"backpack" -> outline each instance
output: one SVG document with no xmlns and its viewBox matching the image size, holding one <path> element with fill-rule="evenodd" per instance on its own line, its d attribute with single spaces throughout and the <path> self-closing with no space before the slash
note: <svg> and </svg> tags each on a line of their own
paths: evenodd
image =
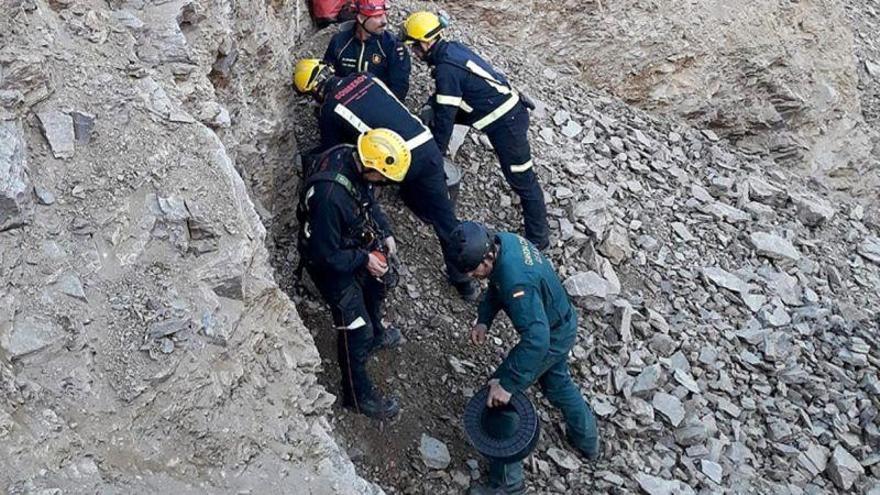
<svg viewBox="0 0 880 495">
<path fill-rule="evenodd" d="M 379 243 L 379 230 L 370 214 L 371 203 L 369 198 L 364 198 L 361 193 L 348 177 L 337 171 L 328 170 L 330 156 L 344 148 L 350 150 L 353 146 L 346 144 L 340 144 L 329 149 L 322 153 L 307 153 L 302 156 L 301 180 L 298 195 L 298 200 L 295 213 L 298 225 L 297 242 L 297 247 L 300 254 L 298 263 L 294 273 L 294 288 L 301 293 L 306 289 L 302 286 L 303 274 L 307 261 L 303 253 L 307 252 L 310 235 L 309 227 L 310 215 L 308 202 L 314 192 L 314 186 L 321 182 L 332 182 L 342 187 L 353 199 L 358 206 L 358 215 L 359 221 L 350 228 L 349 235 L 361 239 L 365 248 L 371 248 Z"/>
</svg>

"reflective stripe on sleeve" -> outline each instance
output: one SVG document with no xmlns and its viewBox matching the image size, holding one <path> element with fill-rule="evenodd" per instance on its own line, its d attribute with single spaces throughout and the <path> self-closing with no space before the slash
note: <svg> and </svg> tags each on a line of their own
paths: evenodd
<svg viewBox="0 0 880 495">
<path fill-rule="evenodd" d="M 433 136 L 429 129 L 425 129 L 424 131 L 406 142 L 407 148 L 411 151 L 415 149 L 425 143 L 431 140 Z"/>
<path fill-rule="evenodd" d="M 341 104 L 337 104 L 334 108 L 333 111 L 347 122 L 358 131 L 362 133 L 371 130 L 371 127 L 369 126 L 362 120 L 347 108 Z"/>
<path fill-rule="evenodd" d="M 520 165 L 510 165 L 510 171 L 514 173 L 519 173 L 527 171 L 533 167 L 533 162 L 534 161 L 530 160 L 525 163 Z"/>
</svg>

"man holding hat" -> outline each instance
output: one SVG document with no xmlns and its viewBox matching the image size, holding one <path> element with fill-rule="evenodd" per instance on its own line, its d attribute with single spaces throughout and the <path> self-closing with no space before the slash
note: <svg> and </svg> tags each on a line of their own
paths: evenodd
<svg viewBox="0 0 880 495">
<path fill-rule="evenodd" d="M 463 222 L 452 233 L 452 253 L 459 270 L 477 279 L 487 279 L 489 284 L 480 303 L 477 322 L 469 333 L 472 343 L 480 345 L 486 342 L 488 330 L 497 313 L 502 309 L 507 314 L 521 338 L 489 380 L 488 408 L 506 405 L 514 393 L 521 392 L 537 381 L 547 399 L 563 412 L 569 444 L 586 459 L 594 462 L 599 456 L 599 441 L 595 417 L 570 375 L 568 356 L 577 338 L 577 314 L 551 264 L 532 243 L 513 233 L 490 234 L 484 226 L 475 222 Z M 471 495 L 493 495 L 526 493 L 522 463 L 505 464 L 490 460 L 489 483 L 471 488 Z"/>
</svg>

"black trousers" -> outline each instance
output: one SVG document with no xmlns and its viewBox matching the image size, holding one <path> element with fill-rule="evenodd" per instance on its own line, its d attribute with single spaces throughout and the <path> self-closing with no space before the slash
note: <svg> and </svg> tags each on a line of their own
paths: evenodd
<svg viewBox="0 0 880 495">
<path fill-rule="evenodd" d="M 541 250 L 549 244 L 549 227 L 547 219 L 546 207 L 542 190 L 532 164 L 532 159 L 528 137 L 529 113 L 522 104 L 518 104 L 515 108 L 483 130 L 489 139 L 499 160 L 504 177 L 516 194 L 520 197 L 524 222 L 525 237 Z"/>
<path fill-rule="evenodd" d="M 375 392 L 367 371 L 367 365 L 370 349 L 382 340 L 385 330 L 381 320 L 385 293 L 384 285 L 364 271 L 356 276 L 351 283 L 341 288 L 329 288 L 320 281 L 325 280 L 320 273 L 314 273 L 310 268 L 309 273 L 325 301 L 329 305 L 334 325 L 337 330 L 337 352 L 341 375 L 341 388 L 344 403 L 357 408 L 359 402 L 372 398 Z"/>
<path fill-rule="evenodd" d="M 418 174 L 412 177 L 407 177 L 401 185 L 400 192 L 405 205 L 422 221 L 432 226 L 439 241 L 443 255 L 449 280 L 453 285 L 469 281 L 467 276 L 457 270 L 449 253 L 451 234 L 459 223 L 454 210 L 454 205 L 449 196 L 443 164 L 442 156 L 439 152 L 433 153 L 420 153 L 418 147 L 413 153 L 413 160 L 419 160 Z"/>
</svg>

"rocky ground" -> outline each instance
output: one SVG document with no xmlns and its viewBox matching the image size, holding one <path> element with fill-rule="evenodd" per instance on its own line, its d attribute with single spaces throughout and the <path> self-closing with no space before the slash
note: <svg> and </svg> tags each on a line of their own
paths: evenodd
<svg viewBox="0 0 880 495">
<path fill-rule="evenodd" d="M 574 374 L 595 409 L 610 452 L 596 467 L 582 464 L 565 449 L 559 416 L 535 390 L 545 428 L 539 447 L 527 461 L 529 479 L 536 493 L 646 492 L 651 494 L 703 492 L 812 493 L 880 490 L 880 448 L 877 331 L 880 324 L 880 211 L 853 201 L 827 200 L 832 190 L 769 161 L 743 155 L 710 131 L 651 116 L 586 87 L 565 65 L 540 64 L 523 51 L 492 45 L 469 25 L 457 23 L 456 35 L 473 43 L 543 104 L 532 115 L 532 144 L 548 200 L 555 234 L 550 254 L 581 312 L 581 334 L 572 359 Z M 373 357 L 372 370 L 383 389 L 401 395 L 403 410 L 399 419 L 380 425 L 337 408 L 334 426 L 356 464 L 389 493 L 459 493 L 478 477 L 483 463 L 468 446 L 459 424 L 462 408 L 516 339 L 508 324 L 498 325 L 487 348 L 476 349 L 465 341 L 475 310 L 456 299 L 439 274 L 441 264 L 431 232 L 413 218 L 388 189 L 382 198 L 396 225 L 405 268 L 402 284 L 389 300 L 389 318 L 402 325 L 408 341 L 400 350 Z M 458 208 L 461 217 L 481 220 L 501 230 L 520 224 L 517 203 L 506 188 L 485 139 L 471 133 L 455 157 L 466 173 Z M 331 391 L 337 387 L 334 336 L 326 312 L 314 297 L 304 297 L 297 305 L 327 363 L 322 380 Z M 294 255 L 289 240 L 276 236 L 280 283 L 290 290 Z M 320 33 L 301 47 L 297 55 L 321 52 L 329 33 Z M 450 455 L 423 454 L 424 436 L 443 442 Z M 414 107 L 428 94 L 423 69 L 409 104 Z M 313 124 L 302 120 L 295 133 L 305 142 L 314 134 Z M 300 100 L 301 113 L 308 112 L 308 102 Z"/>
<path fill-rule="evenodd" d="M 250 2 L 216 5 L 212 2 L 13 1 L 0 2 L 0 492 L 12 494 L 104 493 L 374 493 L 378 488 L 360 478 L 332 438 L 325 414 L 333 399 L 315 379 L 321 359 L 293 304 L 276 286 L 265 246 L 266 231 L 238 169 L 259 153 L 264 165 L 290 147 L 285 130 L 289 72 L 287 50 L 298 32 L 299 6 Z"/>
<path fill-rule="evenodd" d="M 815 176 L 837 188 L 864 195 L 880 187 L 879 154 L 871 150 L 879 142 L 877 128 L 866 114 L 875 113 L 877 80 L 865 77 L 871 48 L 876 41 L 876 1 L 842 2 L 831 0 L 762 0 L 749 2 L 748 8 L 725 0 L 696 2 L 620 1 L 504 1 L 440 2 L 462 22 L 480 26 L 479 34 L 493 39 L 487 42 L 515 48 L 529 46 L 535 59 L 565 66 L 594 87 L 598 87 L 641 109 L 687 121 L 697 128 L 709 128 L 744 152 L 768 158 Z"/>
<path fill-rule="evenodd" d="M 290 69 L 296 56 L 322 54 L 329 32 L 312 35 L 302 2 L 15 0 L 0 4 L 0 363 L 0 485 L 6 493 L 111 492 L 378 493 L 353 471 L 392 493 L 461 493 L 485 466 L 467 444 L 460 427 L 461 408 L 515 341 L 515 333 L 503 318 L 484 349 L 465 343 L 475 312 L 444 285 L 434 235 L 411 216 L 388 189 L 382 198 L 396 225 L 404 263 L 402 284 L 389 300 L 389 317 L 401 325 L 408 340 L 400 350 L 376 355 L 371 365 L 382 389 L 401 395 L 404 410 L 398 420 L 380 425 L 331 406 L 338 381 L 333 333 L 325 310 L 314 297 L 296 298 L 296 309 L 276 285 L 292 295 L 292 210 L 297 189 L 295 152 L 315 138 L 310 106 L 289 89 Z M 880 476 L 878 329 L 880 318 L 880 213 L 872 197 L 835 195 L 837 186 L 731 148 L 723 133 L 648 114 L 587 86 L 572 65 L 524 50 L 552 39 L 524 39 L 520 47 L 496 43 L 477 18 L 455 18 L 454 36 L 470 42 L 543 104 L 532 115 L 532 145 L 550 209 L 555 242 L 549 252 L 581 314 L 580 337 L 572 358 L 573 373 L 599 416 L 608 455 L 596 466 L 583 465 L 566 450 L 559 416 L 535 390 L 544 427 L 542 441 L 526 463 L 533 493 L 637 492 L 878 493 Z M 471 133 L 455 157 L 465 172 L 458 214 L 504 230 L 520 225 L 519 212 L 484 138 Z M 861 108 L 866 122 L 876 124 L 876 87 L 868 61 L 877 61 L 877 2 L 847 2 Z M 487 20 L 503 21 L 523 12 L 507 3 L 475 2 Z M 562 2 L 540 10 L 562 30 L 580 3 Z M 408 104 L 416 109 L 430 91 L 426 69 L 418 67 Z M 416 2 L 400 1 L 397 8 L 416 9 Z M 591 13 L 608 5 L 587 2 Z"/>
</svg>

